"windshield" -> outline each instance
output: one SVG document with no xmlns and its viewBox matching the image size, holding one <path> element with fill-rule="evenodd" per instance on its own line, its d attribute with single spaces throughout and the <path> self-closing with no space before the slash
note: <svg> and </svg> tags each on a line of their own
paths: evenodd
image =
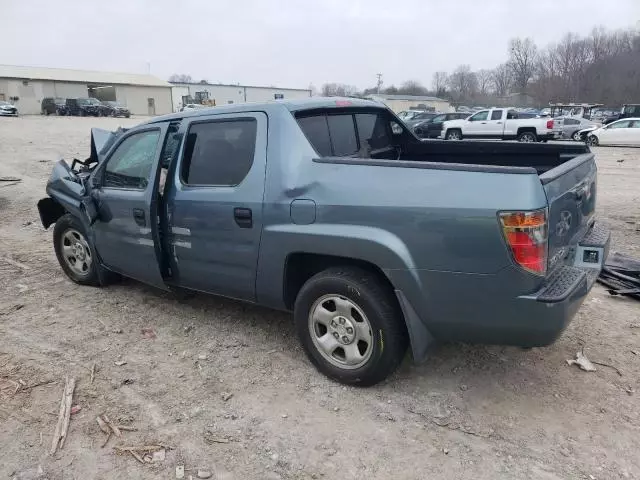
<svg viewBox="0 0 640 480">
<path fill-rule="evenodd" d="M 0 101 L 0 105 L 10 105 L 8 102 L 4 101 Z"/>
<path fill-rule="evenodd" d="M 90 99 L 80 98 L 78 98 L 77 101 L 78 104 L 81 105 L 89 105 L 91 104 Z"/>
<path fill-rule="evenodd" d="M 89 104 L 97 105 L 101 105 L 101 102 L 97 99 L 93 98 L 89 98 L 88 101 Z"/>
</svg>

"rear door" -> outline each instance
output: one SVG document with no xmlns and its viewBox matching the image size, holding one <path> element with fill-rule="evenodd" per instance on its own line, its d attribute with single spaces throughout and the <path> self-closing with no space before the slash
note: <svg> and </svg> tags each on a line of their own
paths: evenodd
<svg viewBox="0 0 640 480">
<path fill-rule="evenodd" d="M 166 288 L 161 274 L 160 263 L 161 257 L 158 226 L 158 200 L 157 183 L 159 171 L 159 159 L 168 124 L 154 124 L 126 133 L 114 146 L 99 169 L 94 173 L 96 185 L 93 192 L 97 196 L 98 218 L 93 227 L 96 248 L 102 262 L 112 270 L 159 288 Z"/>
<path fill-rule="evenodd" d="M 640 146 L 640 120 L 636 120 L 631 123 L 630 129 L 629 139 L 630 145 L 639 146 Z"/>
<path fill-rule="evenodd" d="M 596 176 L 597 172 L 594 156 L 591 152 L 579 156 L 539 176 L 546 192 L 549 208 L 549 264 L 550 270 L 567 258 L 572 248 L 578 244 L 593 221 L 596 197 Z"/>
<path fill-rule="evenodd" d="M 492 138 L 500 138 L 503 136 L 504 128 L 504 119 L 503 119 L 505 110 L 501 109 L 495 109 L 490 112 L 486 125 L 485 135 Z"/>
<path fill-rule="evenodd" d="M 179 286 L 220 295 L 247 300 L 255 300 L 255 280 L 263 218 L 262 206 L 264 190 L 267 148 L 267 115 L 262 112 L 245 112 L 235 114 L 198 116 L 181 124 L 183 139 L 178 163 L 169 174 L 167 193 L 168 245 L 171 282 Z"/>
</svg>

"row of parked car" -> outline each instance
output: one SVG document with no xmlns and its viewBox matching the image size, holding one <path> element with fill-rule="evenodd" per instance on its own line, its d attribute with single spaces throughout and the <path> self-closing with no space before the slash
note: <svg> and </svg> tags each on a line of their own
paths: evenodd
<svg viewBox="0 0 640 480">
<path fill-rule="evenodd" d="M 46 115 L 56 114 L 57 115 L 82 116 L 101 116 L 124 117 L 128 118 L 132 115 L 127 107 L 116 101 L 101 101 L 95 98 L 71 98 L 47 97 L 42 100 L 41 107 L 41 114 Z"/>
</svg>

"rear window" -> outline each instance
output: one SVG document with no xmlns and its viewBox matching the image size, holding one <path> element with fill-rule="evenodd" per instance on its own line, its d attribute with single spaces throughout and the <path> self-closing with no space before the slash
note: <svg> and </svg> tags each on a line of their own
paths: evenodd
<svg viewBox="0 0 640 480">
<path fill-rule="evenodd" d="M 298 117 L 297 120 L 302 130 L 311 144 L 321 157 L 336 156 L 340 157 L 357 155 L 366 158 L 370 156 L 372 151 L 382 150 L 392 148 L 391 126 L 386 115 L 375 112 L 361 112 L 332 114 L 323 112 L 317 114 Z"/>
</svg>

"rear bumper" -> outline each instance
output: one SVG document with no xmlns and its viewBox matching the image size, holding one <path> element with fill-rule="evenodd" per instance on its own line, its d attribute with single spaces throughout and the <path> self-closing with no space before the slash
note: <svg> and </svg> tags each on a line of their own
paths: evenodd
<svg viewBox="0 0 640 480">
<path fill-rule="evenodd" d="M 609 228 L 597 223 L 576 247 L 572 264 L 560 267 L 542 284 L 531 275 L 525 273 L 516 266 L 506 268 L 493 275 L 466 274 L 451 272 L 415 272 L 425 289 L 417 297 L 407 291 L 416 290 L 406 283 L 406 288 L 402 287 L 407 299 L 429 333 L 438 341 L 455 341 L 471 343 L 510 345 L 526 347 L 545 346 L 554 342 L 570 323 L 598 277 L 609 251 L 610 237 Z M 396 271 L 393 280 L 402 283 L 410 281 L 409 276 L 400 275 Z M 412 337 L 413 352 L 421 350 L 419 346 L 414 346 Z M 597 263 L 592 262 L 597 256 Z"/>
</svg>

